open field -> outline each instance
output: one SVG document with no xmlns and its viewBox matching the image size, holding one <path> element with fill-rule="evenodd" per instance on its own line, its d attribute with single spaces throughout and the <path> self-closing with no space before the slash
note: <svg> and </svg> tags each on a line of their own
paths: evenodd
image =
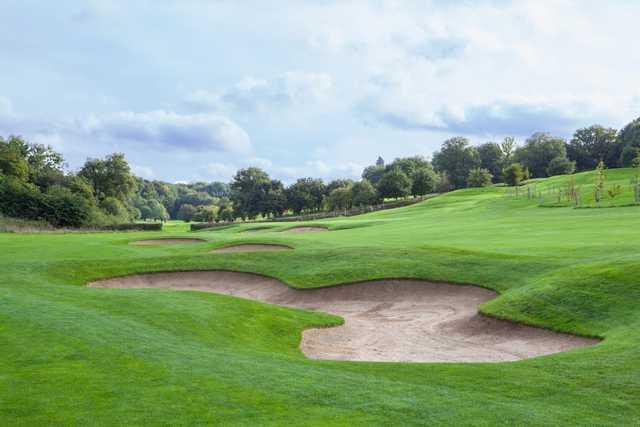
<svg viewBox="0 0 640 427">
<path fill-rule="evenodd" d="M 42 234 L 0 234 L 0 348 L 0 423 L 5 424 L 193 424 L 198 422 L 252 424 L 482 424 L 593 424 L 626 425 L 640 423 L 640 283 L 640 207 L 585 209 L 538 207 L 539 201 L 508 196 L 508 189 L 495 187 L 456 191 L 413 206 L 354 217 L 319 221 L 309 225 L 329 227 L 330 232 L 284 233 L 293 224 L 275 224 L 270 228 L 244 234 L 256 225 L 239 225 L 215 231 L 188 232 L 179 222 L 161 232 Z M 338 325 L 342 319 L 332 315 L 275 306 L 218 294 L 150 289 L 102 289 L 85 287 L 88 281 L 143 272 L 211 269 L 234 270 L 268 275 L 296 287 L 307 288 L 366 280 L 404 278 L 480 285 L 502 295 L 481 305 L 483 313 L 560 331 L 605 339 L 596 345 L 547 356 L 509 363 L 374 363 L 306 359 L 299 347 L 302 331 L 310 327 Z M 212 253 L 214 249 L 240 243 L 288 245 L 293 251 Z M 195 237 L 207 240 L 198 244 L 135 246 L 131 241 L 167 237 Z M 630 182 L 632 170 L 607 171 L 612 181 Z M 536 185 L 562 186 L 567 177 L 555 177 Z M 585 186 L 592 181 L 592 172 L 575 176 Z"/>
</svg>

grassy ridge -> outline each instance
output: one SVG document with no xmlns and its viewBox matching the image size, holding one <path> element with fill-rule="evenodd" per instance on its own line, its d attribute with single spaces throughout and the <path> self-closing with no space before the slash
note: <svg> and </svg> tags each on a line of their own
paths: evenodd
<svg viewBox="0 0 640 427">
<path fill-rule="evenodd" d="M 537 200 L 507 196 L 504 188 L 457 191 L 414 206 L 360 216 L 319 222 L 338 232 L 302 234 L 280 233 L 292 224 L 274 224 L 271 229 L 256 233 L 243 233 L 250 225 L 197 233 L 208 242 L 196 245 L 139 247 L 127 244 L 140 237 L 193 235 L 177 224 L 160 233 L 32 234 L 0 234 L 0 349 L 0 421 L 4 424 L 232 423 L 243 424 L 474 424 L 631 424 L 640 422 L 640 313 L 639 254 L 640 244 L 640 208 L 592 209 L 540 208 Z M 297 349 L 301 330 L 312 325 L 335 325 L 341 320 L 333 316 L 282 308 L 211 294 L 149 290 L 90 289 L 83 286 L 87 280 L 144 271 L 218 268 L 256 272 L 276 277 L 293 286 L 310 287 L 383 277 L 416 277 L 476 284 L 495 289 L 503 295 L 481 307 L 485 312 L 550 328 L 606 338 L 599 346 L 515 363 L 491 364 L 409 364 L 308 361 Z M 211 249 L 235 242 L 282 243 L 296 248 L 292 252 L 211 254 Z M 608 171 L 610 181 L 630 182 L 631 170 Z M 560 186 L 567 177 L 555 177 L 536 185 Z M 589 182 L 588 173 L 575 178 Z"/>
</svg>

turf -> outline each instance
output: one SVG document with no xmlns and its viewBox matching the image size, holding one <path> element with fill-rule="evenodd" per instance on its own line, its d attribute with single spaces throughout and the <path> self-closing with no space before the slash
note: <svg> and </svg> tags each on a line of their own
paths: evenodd
<svg viewBox="0 0 640 427">
<path fill-rule="evenodd" d="M 537 200 L 512 196 L 511 190 L 497 187 L 453 192 L 413 206 L 349 218 L 317 221 L 333 232 L 304 234 L 280 233 L 292 224 L 278 224 L 257 233 L 241 233 L 252 224 L 190 234 L 184 225 L 173 223 L 163 232 L 77 233 L 67 234 L 0 234 L 0 421 L 1 425 L 94 424 L 181 424 L 367 425 L 372 424 L 479 425 L 640 424 L 640 261 L 640 207 L 574 209 L 570 207 L 544 208 Z M 597 346 L 519 362 L 492 364 L 406 364 L 318 361 L 307 360 L 297 348 L 303 328 L 339 324 L 341 319 L 329 315 L 282 308 L 213 294 L 151 290 L 94 289 L 83 286 L 88 280 L 137 272 L 191 269 L 225 269 L 256 272 L 279 278 L 292 286 L 313 287 L 374 278 L 409 277 L 475 284 L 497 290 L 502 295 L 481 307 L 484 312 L 557 330 L 604 338 Z M 294 251 L 210 254 L 211 249 L 235 243 L 280 243 L 294 247 Z M 142 247 L 127 244 L 136 239 L 173 236 L 196 236 L 208 240 L 202 244 Z M 608 171 L 611 182 L 629 182 L 632 170 Z M 564 186 L 567 177 L 555 177 L 536 185 Z M 594 179 L 592 173 L 576 176 L 585 186 Z"/>
</svg>

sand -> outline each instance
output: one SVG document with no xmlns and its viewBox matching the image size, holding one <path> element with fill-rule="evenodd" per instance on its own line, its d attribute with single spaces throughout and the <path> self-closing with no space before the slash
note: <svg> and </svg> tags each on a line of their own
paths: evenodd
<svg viewBox="0 0 640 427">
<path fill-rule="evenodd" d="M 288 246 L 276 244 L 239 244 L 237 245 L 229 246 L 216 249 L 210 252 L 215 253 L 253 252 L 260 251 L 276 251 L 291 250 L 292 248 Z"/>
<path fill-rule="evenodd" d="M 149 239 L 134 241 L 130 244 L 137 245 L 161 245 L 184 244 L 192 244 L 206 242 L 206 240 L 197 238 L 160 238 L 156 239 Z"/>
<path fill-rule="evenodd" d="M 298 233 L 319 232 L 324 232 L 329 231 L 327 228 L 315 226 L 302 226 L 298 227 L 295 227 L 284 230 L 286 232 Z"/>
<path fill-rule="evenodd" d="M 300 349 L 309 358 L 320 359 L 363 361 L 420 362 L 499 362 L 520 360 L 596 344 L 598 340 L 554 332 L 479 315 L 477 311 L 478 305 L 497 296 L 494 292 L 480 287 L 413 280 L 381 280 L 309 290 L 299 290 L 291 288 L 274 279 L 252 274 L 222 271 L 198 271 L 142 274 L 93 282 L 88 286 L 115 288 L 156 288 L 213 292 L 289 307 L 317 310 L 338 315 L 344 318 L 345 324 L 337 327 L 308 329 L 303 333 Z"/>
</svg>

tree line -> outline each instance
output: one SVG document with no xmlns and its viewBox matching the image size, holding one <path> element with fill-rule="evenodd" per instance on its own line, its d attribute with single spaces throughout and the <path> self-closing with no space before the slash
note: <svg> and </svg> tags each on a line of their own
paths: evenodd
<svg viewBox="0 0 640 427">
<path fill-rule="evenodd" d="M 251 167 L 239 170 L 229 184 L 220 182 L 177 184 L 142 179 L 134 176 L 123 154 L 115 153 L 100 159 L 90 159 L 75 173 L 65 171 L 64 157 L 48 146 L 28 143 L 19 136 L 0 137 L 0 214 L 19 218 L 43 220 L 57 226 L 75 227 L 111 224 L 139 220 L 159 220 L 176 219 L 205 222 L 277 217 L 290 213 L 298 214 L 376 205 L 390 198 L 396 199 L 468 187 L 480 187 L 502 182 L 516 187 L 524 180 L 593 169 L 601 163 L 606 168 L 627 167 L 640 162 L 640 117 L 619 130 L 596 125 L 576 130 L 570 140 L 544 133 L 534 133 L 519 146 L 511 136 L 500 142 L 487 142 L 473 147 L 464 136 L 446 139 L 430 161 L 421 156 L 398 158 L 387 164 L 380 156 L 377 161 L 363 170 L 360 180 L 338 179 L 326 183 L 320 179 L 304 177 L 287 186 L 259 168 Z"/>
</svg>

